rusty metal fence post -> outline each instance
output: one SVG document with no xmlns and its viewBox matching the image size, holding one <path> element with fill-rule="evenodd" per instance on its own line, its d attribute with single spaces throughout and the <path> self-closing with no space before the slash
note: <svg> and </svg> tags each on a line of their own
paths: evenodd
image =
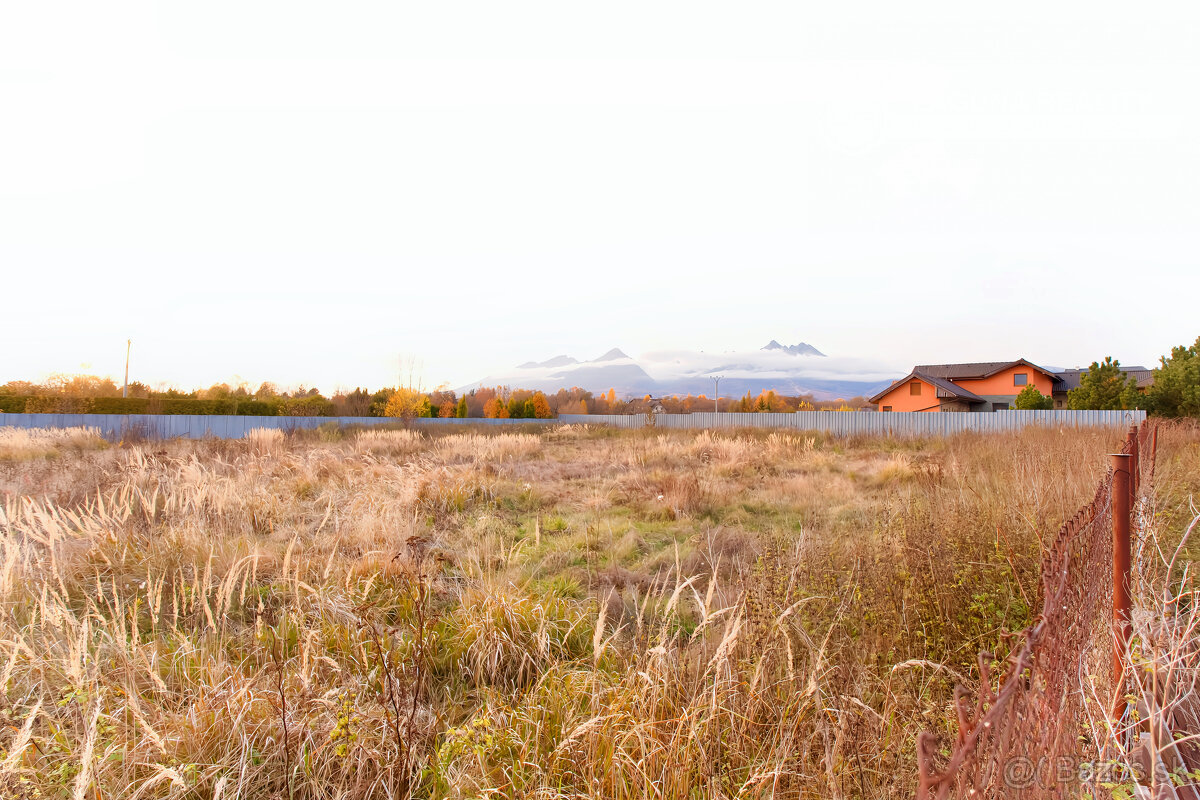
<svg viewBox="0 0 1200 800">
<path fill-rule="evenodd" d="M 1140 458 L 1140 432 L 1138 426 L 1134 425 L 1130 429 L 1128 437 L 1131 459 L 1129 463 L 1130 481 L 1130 497 L 1131 511 L 1136 505 L 1141 483 Z"/>
<path fill-rule="evenodd" d="M 1123 453 L 1110 455 L 1113 473 L 1111 499 L 1112 511 L 1113 559 L 1113 594 L 1112 601 L 1114 642 L 1113 647 L 1114 715 L 1119 717 L 1124 705 L 1125 683 L 1124 669 L 1132 631 L 1131 622 L 1132 601 L 1130 580 L 1131 562 L 1131 508 L 1132 486 L 1130 467 L 1133 456 Z"/>
</svg>

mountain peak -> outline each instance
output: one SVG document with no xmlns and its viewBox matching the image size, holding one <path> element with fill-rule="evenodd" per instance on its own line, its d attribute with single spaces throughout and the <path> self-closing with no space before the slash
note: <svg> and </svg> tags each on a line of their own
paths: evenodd
<svg viewBox="0 0 1200 800">
<path fill-rule="evenodd" d="M 563 367 L 579 363 L 577 359 L 567 355 L 559 355 L 543 362 L 539 362 L 531 361 L 518 365 L 517 369 Z"/>
<path fill-rule="evenodd" d="M 561 367 L 579 363 L 577 359 L 567 355 L 559 355 L 541 363 L 540 366 L 545 367 Z"/>
<path fill-rule="evenodd" d="M 810 355 L 823 357 L 826 355 L 810 344 L 803 342 L 794 345 L 786 346 L 781 344 L 776 340 L 772 339 L 767 345 L 760 349 L 769 351 L 775 350 L 787 353 L 793 355 Z"/>
<path fill-rule="evenodd" d="M 623 359 L 629 359 L 628 355 L 624 353 L 618 348 L 614 348 L 594 360 L 594 362 L 599 362 Z"/>
</svg>

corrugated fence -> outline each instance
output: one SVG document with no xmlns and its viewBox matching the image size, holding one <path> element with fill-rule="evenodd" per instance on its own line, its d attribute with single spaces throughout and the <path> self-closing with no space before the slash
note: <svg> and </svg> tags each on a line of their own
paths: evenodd
<svg viewBox="0 0 1200 800">
<path fill-rule="evenodd" d="M 314 417 L 203 415 L 115 415 L 93 414 L 23 414 L 0 414 L 0 427 L 37 428 L 57 428 L 88 427 L 97 428 L 103 437 L 114 440 L 135 436 L 153 439 L 212 437 L 226 439 L 243 438 L 249 430 L 266 428 L 286 431 L 312 429 L 328 424 L 373 426 L 384 424 L 398 425 L 401 420 L 384 417 Z M 416 425 L 429 426 L 464 424 L 498 426 L 502 425 L 559 424 L 558 420 L 514 419 L 486 419 L 420 418 L 412 421 Z"/>
<path fill-rule="evenodd" d="M 972 413 L 864 412 L 805 411 L 792 413 L 696 413 L 684 415 L 657 414 L 653 416 L 654 427 L 695 429 L 759 427 L 819 431 L 841 436 L 864 435 L 903 437 L 942 436 L 965 432 L 996 432 L 1017 430 L 1029 425 L 1042 425 L 1054 427 L 1090 427 L 1097 426 L 1125 428 L 1145 421 L 1146 411 L 1087 411 L 1048 410 L 1044 411 L 1007 411 Z M 649 424 L 648 415 L 560 415 L 559 421 L 571 424 L 606 424 L 624 428 L 643 428 Z"/>
<path fill-rule="evenodd" d="M 903 437 L 942 436 L 965 432 L 995 432 L 1016 430 L 1032 424 L 1056 427 L 1127 427 L 1145 421 L 1145 411 L 1052 411 L 1003 411 L 986 413 L 854 412 L 811 411 L 791 413 L 698 413 L 679 415 L 657 414 L 652 417 L 655 428 L 699 429 L 758 427 L 819 431 L 841 436 L 863 435 Z M 0 427 L 39 428 L 94 427 L 106 438 L 118 439 L 134 435 L 150 438 L 242 438 L 251 429 L 270 428 L 287 430 L 311 429 L 328 424 L 373 426 L 400 422 L 393 418 L 367 417 L 307 417 L 188 415 L 17 414 L 0 414 Z M 411 421 L 419 426 L 474 425 L 497 426 L 575 424 L 608 425 L 631 430 L 648 427 L 647 414 L 630 415 L 564 415 L 552 420 L 423 418 Z"/>
</svg>

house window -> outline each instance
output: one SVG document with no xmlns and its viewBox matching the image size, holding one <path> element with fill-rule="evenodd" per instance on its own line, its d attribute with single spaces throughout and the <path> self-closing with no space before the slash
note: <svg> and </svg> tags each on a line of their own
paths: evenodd
<svg viewBox="0 0 1200 800">
<path fill-rule="evenodd" d="M 917 396 L 921 395 L 921 381 L 912 381 L 910 384 L 910 395 Z"/>
<path fill-rule="evenodd" d="M 1009 410 L 1009 405 L 1006 403 L 992 403 L 992 411 L 1004 411 Z"/>
<path fill-rule="evenodd" d="M 1014 376 L 1014 386 L 1023 386 L 1027 385 L 1028 381 L 1028 373 L 1015 373 Z"/>
<path fill-rule="evenodd" d="M 881 410 L 884 412 L 892 412 L 893 408 L 893 407 L 889 405 L 884 405 Z"/>
</svg>

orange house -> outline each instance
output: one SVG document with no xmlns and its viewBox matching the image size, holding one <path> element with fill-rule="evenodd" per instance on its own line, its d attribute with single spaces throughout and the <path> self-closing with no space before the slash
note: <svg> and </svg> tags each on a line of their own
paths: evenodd
<svg viewBox="0 0 1200 800">
<path fill-rule="evenodd" d="M 1062 381 L 1057 374 L 1023 359 L 1015 361 L 960 364 L 919 365 L 908 375 L 870 399 L 881 412 L 967 412 L 1008 410 L 1017 396 L 1027 385 L 1034 385 L 1042 395 L 1051 396 Z"/>
</svg>

